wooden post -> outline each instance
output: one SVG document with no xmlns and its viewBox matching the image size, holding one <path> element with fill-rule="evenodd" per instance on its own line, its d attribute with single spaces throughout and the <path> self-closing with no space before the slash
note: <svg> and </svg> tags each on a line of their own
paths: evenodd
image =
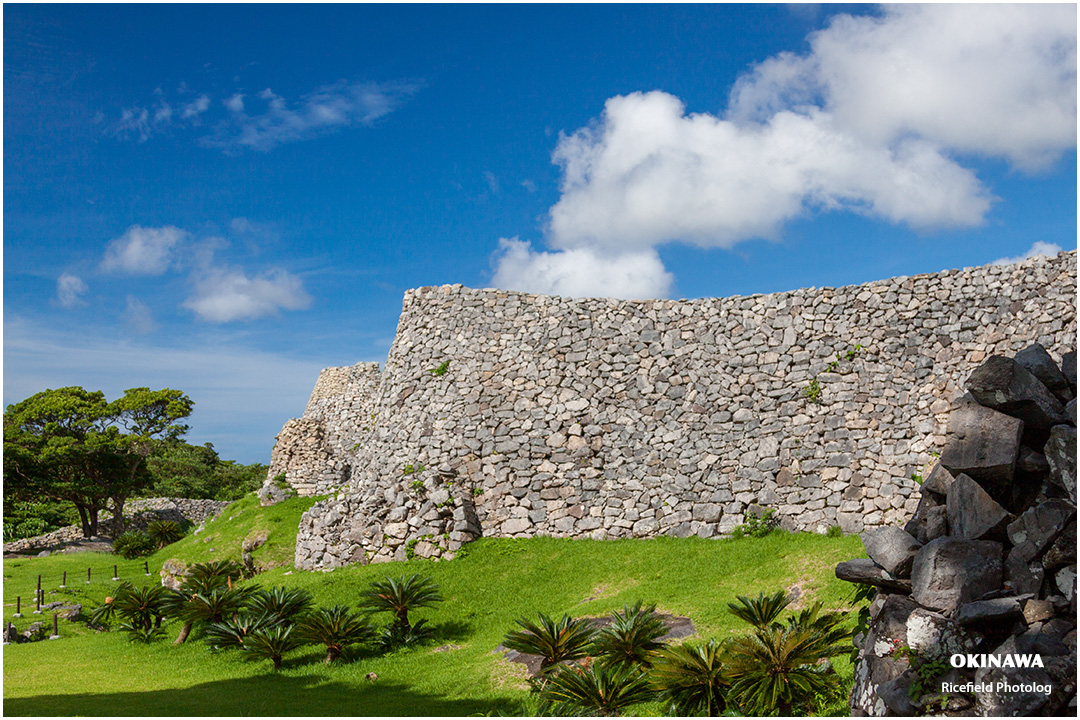
<svg viewBox="0 0 1080 720">
<path fill-rule="evenodd" d="M 117 565 L 114 565 L 114 574 L 112 579 L 115 581 L 119 580 L 117 569 Z"/>
<path fill-rule="evenodd" d="M 146 576 L 150 576 L 150 573 L 148 565 L 148 561 L 144 561 L 144 571 Z"/>
<path fill-rule="evenodd" d="M 62 583 L 59 588 L 66 588 L 66 569 L 63 573 Z"/>
<path fill-rule="evenodd" d="M 16 609 L 16 613 L 15 611 L 14 617 L 22 617 L 21 608 L 21 596 L 17 596 Z"/>
<path fill-rule="evenodd" d="M 86 583 L 89 584 L 91 583 L 91 569 L 92 568 L 88 567 L 87 572 L 87 578 Z"/>
<path fill-rule="evenodd" d="M 54 612 L 53 619 L 53 633 L 49 640 L 59 639 L 58 626 L 58 614 Z"/>
<path fill-rule="evenodd" d="M 42 614 L 41 607 L 41 595 L 39 591 L 35 593 L 35 610 L 32 614 Z"/>
</svg>

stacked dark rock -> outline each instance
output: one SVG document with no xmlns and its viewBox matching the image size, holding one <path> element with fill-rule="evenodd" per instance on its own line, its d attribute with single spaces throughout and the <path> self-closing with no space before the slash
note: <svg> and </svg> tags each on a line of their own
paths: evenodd
<svg viewBox="0 0 1080 720">
<path fill-rule="evenodd" d="M 843 580 L 877 586 L 868 631 L 857 636 L 858 659 L 850 702 L 852 715 L 875 716 L 942 714 L 949 716 L 991 715 L 998 716 L 1076 714 L 1076 352 L 1065 353 L 1060 365 L 1037 343 L 1011 357 L 991 356 L 973 372 L 949 416 L 945 448 L 923 480 L 918 508 L 903 529 L 883 526 L 861 534 L 869 558 L 838 564 L 835 575 Z"/>
</svg>

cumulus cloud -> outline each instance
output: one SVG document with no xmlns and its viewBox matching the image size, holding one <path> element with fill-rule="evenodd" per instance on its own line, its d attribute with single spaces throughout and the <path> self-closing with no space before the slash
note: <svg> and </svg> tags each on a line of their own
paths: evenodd
<svg viewBox="0 0 1080 720">
<path fill-rule="evenodd" d="M 496 259 L 497 269 L 493 281 L 494 286 L 542 294 L 576 297 L 614 297 L 624 299 L 666 297 L 674 277 L 665 270 L 657 252 L 650 250 L 612 255 L 599 253 L 589 248 L 574 249 L 558 252 L 535 252 L 529 244 L 516 238 L 508 239 L 499 240 L 500 248 Z"/>
<path fill-rule="evenodd" d="M 416 85 L 404 83 L 339 82 L 321 87 L 292 104 L 268 88 L 258 94 L 261 106 L 254 102 L 244 104 L 243 95 L 234 95 L 226 104 L 232 115 L 218 127 L 216 136 L 208 140 L 208 144 L 229 148 L 242 147 L 266 152 L 283 143 L 306 139 L 344 127 L 369 125 L 396 109 L 418 89 Z"/>
<path fill-rule="evenodd" d="M 284 270 L 276 269 L 250 278 L 240 269 L 215 268 L 204 271 L 194 282 L 194 293 L 182 305 L 195 312 L 201 319 L 215 323 L 223 323 L 275 315 L 282 309 L 291 310 L 305 309 L 310 306 L 311 298 L 305 290 L 300 279 Z"/>
<path fill-rule="evenodd" d="M 106 250 L 99 268 L 105 272 L 116 272 L 134 275 L 161 275 L 172 265 L 176 247 L 186 239 L 187 233 L 173 226 L 167 226 L 159 228 L 145 228 L 135 224 L 121 236 L 111 241 Z"/>
<path fill-rule="evenodd" d="M 81 296 L 87 292 L 88 288 L 84 281 L 76 275 L 65 273 L 60 275 L 57 281 L 57 302 L 64 308 L 72 308 L 85 304 Z"/>
<path fill-rule="evenodd" d="M 153 331 L 156 327 L 152 312 L 148 305 L 132 295 L 128 295 L 126 299 L 126 307 L 122 315 L 126 325 L 135 334 L 143 335 Z"/>
<path fill-rule="evenodd" d="M 737 120 L 760 120 L 781 108 L 818 99 L 840 127 L 873 143 L 888 144 L 911 134 L 953 150 L 1005 158 L 1024 170 L 1037 169 L 1076 145 L 1076 5 L 1008 5 L 909 4 L 885 6 L 880 17 L 835 16 L 827 28 L 809 36 L 810 53 L 802 56 L 786 53 L 764 61 L 735 85 L 727 117 Z"/>
<path fill-rule="evenodd" d="M 981 225 L 995 198 L 961 159 L 969 154 L 1001 158 L 1023 171 L 1039 170 L 1076 145 L 1076 8 L 1072 5 L 901 5 L 885 7 L 877 17 L 834 16 L 826 28 L 808 36 L 809 53 L 782 53 L 760 63 L 735 82 L 725 113 L 688 113 L 679 99 L 660 91 L 609 98 L 600 117 L 588 126 L 560 138 L 552 158 L 563 170 L 561 198 L 550 210 L 545 241 L 553 253 L 501 242 L 496 258 L 495 283 L 515 290 L 542 284 L 525 267 L 545 276 L 571 272 L 567 252 L 583 252 L 594 266 L 625 263 L 629 257 L 656 260 L 650 272 L 632 274 L 642 282 L 626 296 L 640 296 L 671 288 L 654 248 L 672 241 L 726 249 L 749 238 L 777 238 L 790 219 L 822 211 L 854 212 L 921 229 Z M 600 273 L 593 284 L 575 285 L 579 294 L 609 294 Z"/>
<path fill-rule="evenodd" d="M 1002 257 L 992 262 L 993 265 L 1002 265 L 1018 263 L 1036 256 L 1055 256 L 1062 251 L 1062 247 L 1056 244 L 1040 241 L 1036 241 L 1026 252 L 1021 255 L 1014 257 Z"/>
</svg>

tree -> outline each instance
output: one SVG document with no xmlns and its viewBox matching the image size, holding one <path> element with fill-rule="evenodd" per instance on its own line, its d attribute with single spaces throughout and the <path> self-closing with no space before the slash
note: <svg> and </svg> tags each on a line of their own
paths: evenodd
<svg viewBox="0 0 1080 720">
<path fill-rule="evenodd" d="M 103 393 L 73 386 L 52 390 L 46 390 L 8 407 L 4 414 L 4 464 L 5 498 L 25 500 L 39 500 L 43 497 L 73 503 L 79 514 L 84 536 L 88 538 L 98 534 L 98 514 L 111 500 L 117 534 L 122 528 L 124 502 L 151 478 L 145 471 L 145 460 L 162 437 L 180 437 L 188 428 L 177 421 L 191 414 L 193 402 L 179 390 L 165 389 L 151 392 L 148 388 L 132 388 L 114 402 L 107 402 Z"/>
</svg>

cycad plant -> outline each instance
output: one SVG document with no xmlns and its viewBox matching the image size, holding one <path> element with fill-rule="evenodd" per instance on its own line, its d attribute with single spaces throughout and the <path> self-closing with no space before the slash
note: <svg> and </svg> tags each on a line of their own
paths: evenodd
<svg viewBox="0 0 1080 720">
<path fill-rule="evenodd" d="M 729 603 L 728 608 L 730 613 L 743 620 L 756 628 L 764 628 L 774 623 L 785 608 L 792 602 L 785 590 L 780 590 L 767 596 L 762 592 L 755 598 L 750 598 L 743 596 L 738 596 L 736 603 Z"/>
<path fill-rule="evenodd" d="M 842 692 L 839 678 L 828 663 L 818 663 L 821 659 L 846 654 L 851 632 L 841 626 L 847 614 L 835 612 L 821 613 L 820 603 L 790 618 L 785 626 L 774 622 L 732 642 L 729 653 L 728 671 L 732 679 L 731 692 L 743 711 L 749 714 L 773 714 L 788 715 L 809 710 L 819 698 L 831 700 Z"/>
<path fill-rule="evenodd" d="M 179 618 L 183 624 L 174 644 L 181 644 L 185 642 L 193 627 L 194 621 L 188 607 L 194 602 L 197 595 L 207 596 L 215 589 L 226 587 L 227 578 L 219 575 L 204 575 L 197 577 L 189 575 L 184 581 L 180 588 L 168 594 L 163 601 L 166 615 L 172 617 Z"/>
<path fill-rule="evenodd" d="M 648 668 L 655 653 L 665 646 L 659 639 L 667 633 L 667 628 L 656 614 L 654 604 L 643 606 L 640 600 L 632 606 L 624 606 L 622 612 L 612 612 L 612 622 L 597 633 L 588 654 L 600 657 L 604 665 Z"/>
<path fill-rule="evenodd" d="M 616 716 L 632 705 L 652 700 L 654 695 L 644 674 L 636 667 L 629 665 L 607 667 L 593 663 L 586 666 L 564 666 L 552 674 L 541 692 L 541 700 L 553 706 L 558 714 Z"/>
<path fill-rule="evenodd" d="M 212 623 L 207 626 L 205 633 L 206 640 L 212 649 L 219 650 L 234 648 L 242 648 L 247 640 L 253 633 L 269 629 L 281 624 L 281 619 L 268 614 L 257 614 L 245 611 L 219 622 Z"/>
<path fill-rule="evenodd" d="M 253 632 L 242 645 L 241 650 L 248 657 L 254 659 L 268 659 L 272 661 L 276 671 L 281 668 L 283 655 L 301 646 L 303 643 L 294 631 L 294 626 L 280 625 Z"/>
<path fill-rule="evenodd" d="M 256 615 L 267 615 L 275 617 L 284 622 L 290 622 L 305 614 L 312 608 L 314 601 L 310 592 L 302 588 L 288 588 L 279 586 L 268 589 L 261 589 L 253 593 L 248 602 L 248 606 L 251 612 Z"/>
<path fill-rule="evenodd" d="M 118 591 L 113 602 L 116 611 L 125 621 L 125 626 L 132 629 L 149 630 L 153 628 L 160 628 L 161 622 L 166 610 L 165 599 L 169 592 L 167 588 L 160 585 L 145 586 L 138 588 L 128 585 Z"/>
<path fill-rule="evenodd" d="M 391 612 L 395 618 L 394 622 L 401 630 L 408 631 L 411 627 L 408 615 L 409 611 L 422 607 L 430 607 L 443 600 L 435 583 L 429 578 L 422 578 L 417 574 L 408 577 L 402 576 L 396 579 L 389 577 L 382 581 L 372 582 L 367 590 L 360 592 L 360 607 L 369 613 L 382 612 Z"/>
<path fill-rule="evenodd" d="M 652 685 L 669 709 L 667 714 L 678 716 L 718 716 L 724 713 L 727 703 L 725 698 L 731 682 L 726 672 L 723 645 L 712 640 L 702 645 L 685 644 L 660 650 L 650 673 Z"/>
<path fill-rule="evenodd" d="M 236 581 L 241 577 L 242 571 L 242 566 L 234 560 L 219 560 L 202 563 L 198 563 L 191 566 L 188 570 L 188 579 L 203 579 L 213 577 L 220 577 L 229 581 Z"/>
<path fill-rule="evenodd" d="M 596 633 L 587 619 L 573 619 L 566 614 L 557 622 L 540 612 L 539 622 L 534 623 L 524 618 L 515 621 L 524 629 L 507 633 L 503 642 L 504 647 L 524 653 L 538 655 L 542 657 L 540 669 L 542 673 L 560 662 L 585 658 Z"/>
<path fill-rule="evenodd" d="M 116 615 L 116 597 L 132 589 L 133 585 L 127 581 L 122 581 L 116 588 L 112 596 L 106 596 L 101 604 L 97 605 L 89 614 L 90 622 L 96 625 L 104 626 L 108 626 Z"/>
<path fill-rule="evenodd" d="M 324 662 L 330 664 L 340 657 L 346 647 L 350 645 L 370 642 L 375 638 L 376 629 L 370 622 L 345 606 L 337 605 L 330 608 L 321 608 L 302 620 L 297 627 L 298 638 L 307 642 L 324 645 L 328 649 Z"/>
<path fill-rule="evenodd" d="M 234 617 L 244 610 L 252 595 L 259 590 L 257 586 L 237 587 L 230 588 L 217 583 L 207 592 L 190 592 L 183 589 L 175 593 L 170 601 L 170 611 L 185 623 L 174 645 L 185 641 L 194 624 L 202 622 L 208 625 L 223 622 Z M 194 581 L 197 583 L 208 582 L 204 579 Z"/>
<path fill-rule="evenodd" d="M 179 523 L 171 520 L 157 520 L 148 524 L 146 533 L 159 549 L 179 540 L 183 535 L 183 531 Z"/>
</svg>

